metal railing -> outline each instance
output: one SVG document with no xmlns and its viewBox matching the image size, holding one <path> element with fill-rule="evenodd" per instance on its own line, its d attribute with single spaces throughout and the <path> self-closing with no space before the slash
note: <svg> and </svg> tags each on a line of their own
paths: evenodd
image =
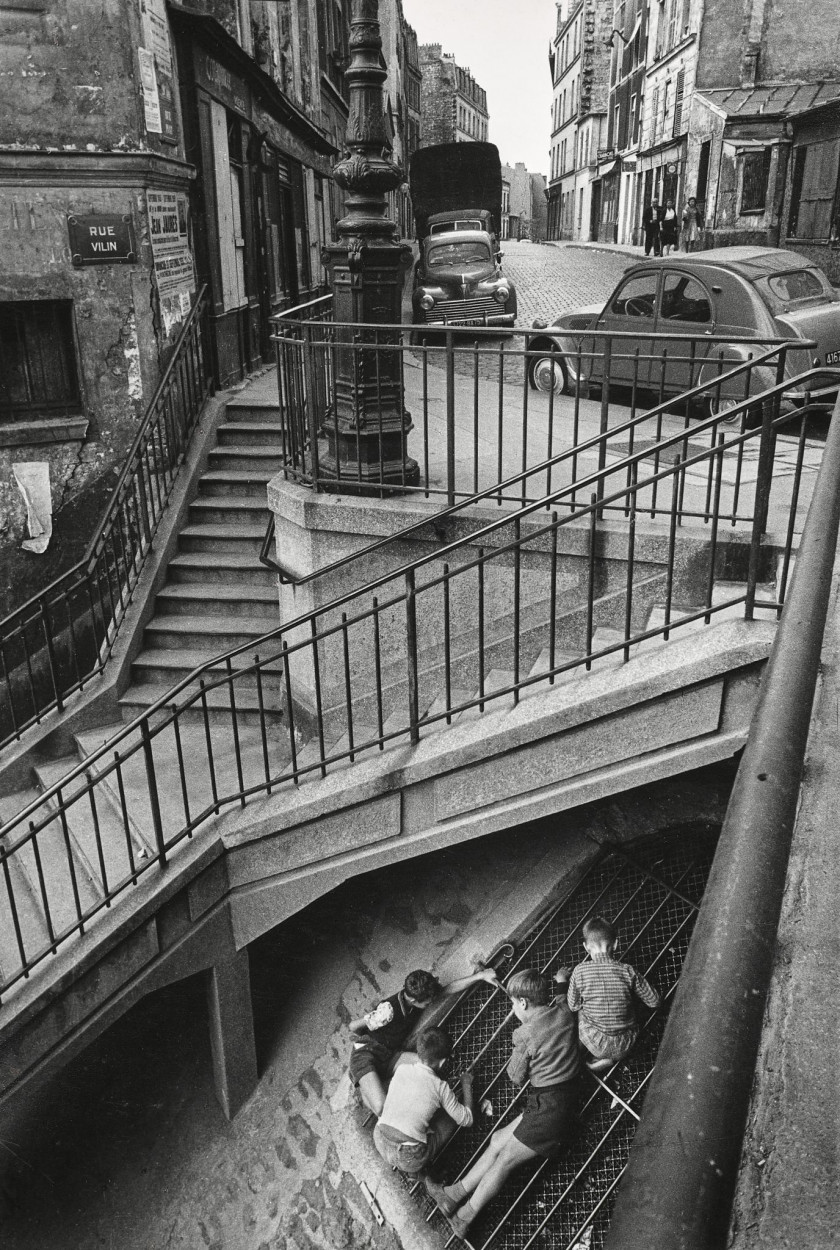
<svg viewBox="0 0 840 1250">
<path fill-rule="evenodd" d="M 206 288 L 202 288 L 184 325 L 162 377 L 127 454 L 109 502 L 84 555 L 78 563 L 0 622 L 0 748 L 53 710 L 61 711 L 67 698 L 105 668 L 194 429 L 212 386 L 204 330 L 207 301 Z"/>
<path fill-rule="evenodd" d="M 0 863 L 17 945 L 16 967 L 4 968 L 4 993 L 154 866 L 164 868 L 175 847 L 224 807 L 331 770 L 400 740 L 413 742 L 456 717 L 505 698 L 515 703 L 540 682 L 547 687 L 597 663 L 626 662 L 641 643 L 737 608 L 751 619 L 762 569 L 762 537 L 772 513 L 784 562 L 778 593 L 761 604 L 775 614 L 782 605 L 805 465 L 809 417 L 802 417 L 798 438 L 786 444 L 786 474 L 773 474 L 773 448 L 789 416 L 778 411 L 786 383 L 780 382 L 758 396 L 763 416 L 760 430 L 710 417 L 693 426 L 690 440 L 683 429 L 599 467 L 597 463 L 552 492 L 481 527 L 201 666 L 0 829 Z M 720 551 L 733 517 L 750 528 L 740 541 L 745 585 L 721 597 L 714 594 Z M 60 925 L 50 913 L 50 888 L 44 868 L 47 842 L 64 866 L 63 900 L 72 910 Z M 45 917 L 45 934 L 33 943 L 19 914 L 17 878 L 25 875 Z M 661 564 L 655 569 L 637 548 L 637 519 L 652 508 L 660 521 Z M 95 898 L 82 897 L 71 843 L 75 824 L 85 825 L 87 875 L 96 881 Z M 578 551 L 576 584 L 569 588 L 559 575 L 563 532 Z M 617 589 L 603 589 L 607 546 L 618 547 L 626 570 Z M 691 561 L 693 599 L 687 606 L 681 544 L 686 539 L 704 559 Z M 733 495 L 730 467 L 749 455 L 756 471 Z M 115 821 L 119 856 L 102 831 Z M 737 419 L 757 402 L 751 395 L 734 410 Z M 662 609 L 655 624 L 648 619 L 653 603 Z M 615 631 L 605 639 L 596 635 L 603 624 Z M 622 526 L 610 527 L 608 516 L 622 517 Z"/>
<path fill-rule="evenodd" d="M 580 444 L 587 424 L 605 434 L 619 397 L 624 401 L 618 421 L 632 420 L 652 399 L 662 413 L 680 410 L 687 420 L 700 402 L 717 410 L 768 388 L 791 371 L 789 356 L 811 345 L 804 340 L 643 331 L 628 333 L 598 330 L 563 332 L 568 351 L 550 347 L 547 330 L 446 329 L 431 340 L 428 332 L 408 326 L 334 323 L 331 296 L 274 317 L 284 471 L 288 480 L 332 492 L 368 484 L 356 462 L 322 471 L 327 432 L 337 439 L 338 417 L 335 389 L 339 368 L 354 379 L 354 392 L 366 389 L 365 423 L 373 432 L 384 419 L 379 379 L 396 371 L 414 427 L 402 450 L 402 471 L 391 468 L 393 480 L 378 491 L 446 497 L 448 505 L 507 480 L 513 471 L 552 457 L 560 446 Z M 546 357 L 556 361 L 557 378 L 564 379 L 566 396 L 535 390 Z M 544 493 L 534 481 L 535 493 L 509 495 L 499 489 L 494 502 L 519 504 Z M 421 467 L 420 485 L 407 485 L 409 458 Z M 723 375 L 741 361 L 747 366 L 734 384 Z"/>
</svg>

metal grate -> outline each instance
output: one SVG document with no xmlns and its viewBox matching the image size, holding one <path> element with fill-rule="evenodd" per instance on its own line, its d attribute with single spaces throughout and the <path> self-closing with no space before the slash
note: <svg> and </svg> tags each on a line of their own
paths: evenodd
<svg viewBox="0 0 840 1250">
<path fill-rule="evenodd" d="M 477 319 L 483 323 L 485 317 L 499 316 L 505 313 L 505 307 L 491 296 L 459 300 L 439 301 L 431 311 L 431 315 L 427 315 L 427 321 L 431 324 L 442 320 L 448 322 L 459 322 L 468 319 Z"/>
<path fill-rule="evenodd" d="M 471 1229 L 470 1244 L 479 1250 L 492 1246 L 494 1250 L 600 1250 L 608 1227 L 616 1189 L 625 1167 L 642 1106 L 712 860 L 718 829 L 693 825 L 629 849 L 607 848 L 561 904 L 555 907 L 521 940 L 511 969 L 536 965 L 549 970 L 581 960 L 581 926 L 590 914 L 603 914 L 618 926 L 623 956 L 641 971 L 651 975 L 663 995 L 662 1007 L 647 1020 L 634 1050 L 602 1080 L 587 1075 L 577 1134 L 559 1162 L 540 1162 L 515 1174 L 507 1188 L 484 1210 Z M 444 1022 L 456 1042 L 456 1068 L 474 1068 L 476 1096 L 491 1098 L 493 1120 L 456 1133 L 438 1161 L 437 1169 L 450 1182 L 466 1171 L 494 1131 L 516 1115 L 525 1092 L 515 1090 L 504 1071 L 510 1052 L 511 1015 L 506 996 L 479 984 L 458 1000 Z M 428 1199 L 422 1186 L 405 1178 L 410 1192 L 445 1244 L 458 1245 L 446 1221 Z"/>
</svg>

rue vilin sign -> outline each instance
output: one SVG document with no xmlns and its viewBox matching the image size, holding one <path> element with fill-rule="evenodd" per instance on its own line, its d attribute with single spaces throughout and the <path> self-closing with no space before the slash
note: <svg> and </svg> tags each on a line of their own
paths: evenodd
<svg viewBox="0 0 840 1250">
<path fill-rule="evenodd" d="M 137 258 L 130 214 L 93 213 L 84 215 L 72 214 L 67 217 L 72 264 L 76 267 L 92 265 L 135 263 Z"/>
</svg>

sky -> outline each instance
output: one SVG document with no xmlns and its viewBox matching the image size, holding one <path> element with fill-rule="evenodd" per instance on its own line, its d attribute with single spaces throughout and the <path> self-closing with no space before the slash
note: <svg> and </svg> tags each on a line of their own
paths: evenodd
<svg viewBox="0 0 840 1250">
<path fill-rule="evenodd" d="M 490 141 L 497 145 L 503 163 L 524 162 L 529 171 L 548 175 L 552 87 L 548 59 L 549 46 L 556 28 L 556 6 L 554 0 L 403 0 L 404 16 L 417 33 L 419 43 L 441 43 L 444 52 L 453 54 L 458 65 L 470 70 L 476 82 L 487 91 Z"/>
</svg>

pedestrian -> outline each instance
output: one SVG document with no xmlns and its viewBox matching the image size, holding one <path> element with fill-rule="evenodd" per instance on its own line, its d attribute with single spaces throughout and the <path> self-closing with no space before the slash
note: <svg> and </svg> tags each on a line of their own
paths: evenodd
<svg viewBox="0 0 840 1250">
<path fill-rule="evenodd" d="M 411 1175 L 424 1170 L 458 1126 L 469 1127 L 474 1118 L 472 1073 L 462 1075 L 463 1105 L 442 1076 L 451 1058 L 452 1042 L 450 1035 L 440 1028 L 431 1027 L 420 1034 L 417 1040 L 417 1058 L 411 1057 L 397 1064 L 389 1085 L 381 1115 L 374 1129 L 373 1140 L 378 1152 L 387 1163 Z"/>
<path fill-rule="evenodd" d="M 358 1019 L 351 1021 L 349 1027 L 354 1039 L 349 1068 L 349 1074 L 365 1105 L 379 1117 L 385 1102 L 385 1083 L 389 1066 L 424 1011 L 439 994 L 458 993 L 482 979 L 495 986 L 499 982 L 493 969 L 483 969 L 442 986 L 432 974 L 424 970 L 417 970 L 408 974 L 401 990 L 377 1003 L 373 1009 Z"/>
<path fill-rule="evenodd" d="M 494 1133 L 488 1146 L 465 1176 L 453 1185 L 443 1187 L 427 1179 L 426 1187 L 458 1236 L 463 1237 L 479 1212 L 502 1188 L 511 1174 L 519 1167 L 538 1158 L 555 1159 L 565 1147 L 575 1122 L 580 1090 L 580 1061 L 574 1017 L 567 1005 L 565 993 L 553 999 L 550 979 L 533 968 L 514 973 L 506 987 L 519 1027 L 513 1032 L 513 1050 L 506 1072 L 515 1086 L 529 1085 L 525 1110 L 512 1121 Z M 568 976 L 568 970 L 561 970 L 556 979 Z"/>
<path fill-rule="evenodd" d="M 655 196 L 650 203 L 644 208 L 642 217 L 645 245 L 645 256 L 649 255 L 653 251 L 654 256 L 659 256 L 661 252 L 661 224 L 662 210 Z"/>
<path fill-rule="evenodd" d="M 611 1067 L 628 1053 L 638 1038 L 639 1029 L 634 999 L 653 1009 L 659 1006 L 660 995 L 630 964 L 618 962 L 614 957 L 617 943 L 615 927 L 601 916 L 594 916 L 585 922 L 583 928 L 583 943 L 589 959 L 575 967 L 568 988 L 568 1007 L 578 1015 L 578 1031 L 580 1043 L 593 1058 L 588 1065 L 595 1073 Z"/>
<path fill-rule="evenodd" d="M 662 254 L 668 256 L 673 249 L 678 249 L 679 220 L 673 200 L 669 199 L 666 203 L 661 222 L 661 232 Z"/>
<path fill-rule="evenodd" d="M 682 213 L 683 241 L 683 247 L 685 251 L 690 252 L 694 250 L 699 239 L 699 232 L 703 225 L 703 218 L 695 197 L 690 197 Z"/>
</svg>

